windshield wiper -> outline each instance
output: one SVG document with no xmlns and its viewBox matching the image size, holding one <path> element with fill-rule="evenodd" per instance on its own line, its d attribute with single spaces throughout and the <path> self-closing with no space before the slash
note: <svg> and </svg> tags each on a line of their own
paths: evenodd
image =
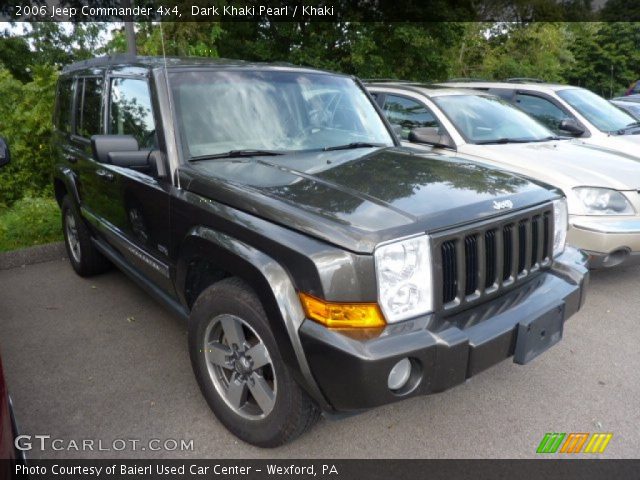
<svg viewBox="0 0 640 480">
<path fill-rule="evenodd" d="M 534 141 L 530 139 L 505 138 L 500 138 L 498 139 L 486 140 L 473 142 L 477 145 L 499 144 L 520 143 L 528 143 Z"/>
<path fill-rule="evenodd" d="M 381 147 L 385 147 L 388 145 L 381 143 L 359 142 L 353 142 L 348 144 L 328 147 L 321 149 L 324 151 L 345 150 L 349 149 L 366 148 Z"/>
<path fill-rule="evenodd" d="M 242 150 L 233 150 L 217 154 L 196 156 L 191 158 L 190 161 L 195 161 L 210 160 L 226 158 L 241 158 L 245 157 L 266 156 L 273 156 L 284 155 L 283 152 L 274 151 L 270 150 L 265 150 L 246 149 Z"/>
<path fill-rule="evenodd" d="M 627 126 L 616 131 L 617 134 L 621 135 L 632 129 L 634 129 L 640 127 L 640 121 L 630 122 Z"/>
<path fill-rule="evenodd" d="M 546 137 L 540 138 L 533 140 L 529 140 L 532 142 L 542 142 L 549 141 L 564 140 L 568 139 L 568 137 L 552 136 L 548 136 Z"/>
</svg>

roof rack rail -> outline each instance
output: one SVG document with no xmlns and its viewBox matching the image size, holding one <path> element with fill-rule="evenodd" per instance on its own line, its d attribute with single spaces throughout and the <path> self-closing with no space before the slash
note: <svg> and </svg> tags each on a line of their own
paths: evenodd
<svg viewBox="0 0 640 480">
<path fill-rule="evenodd" d="M 505 82 L 510 83 L 547 83 L 547 82 L 541 79 L 537 78 L 517 77 L 513 77 L 515 78 L 509 78 L 505 80 Z"/>
<path fill-rule="evenodd" d="M 418 82 L 408 80 L 404 80 L 391 78 L 365 78 L 361 79 L 362 82 L 375 83 L 416 83 Z"/>
<path fill-rule="evenodd" d="M 489 80 L 483 78 L 475 77 L 455 77 L 449 79 L 445 81 L 445 83 L 450 82 L 488 82 Z"/>
<path fill-rule="evenodd" d="M 138 60 L 144 59 L 145 57 L 124 53 L 125 54 L 117 54 L 107 55 L 99 57 L 75 62 L 69 65 L 64 66 L 62 70 L 63 73 L 85 68 L 104 66 L 119 62 L 122 63 L 132 62 Z"/>
</svg>

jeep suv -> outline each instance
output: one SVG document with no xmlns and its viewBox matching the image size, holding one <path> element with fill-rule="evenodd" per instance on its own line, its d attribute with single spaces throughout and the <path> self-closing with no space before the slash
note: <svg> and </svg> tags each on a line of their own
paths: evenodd
<svg viewBox="0 0 640 480">
<path fill-rule="evenodd" d="M 401 147 L 391 128 L 362 85 L 354 77 L 295 67 L 214 60 L 107 57 L 67 66 L 59 81 L 55 119 L 54 188 L 61 209 L 67 250 L 72 267 L 82 276 L 97 274 L 113 263 L 188 323 L 188 350 L 201 391 L 218 419 L 238 437 L 257 446 L 272 447 L 291 440 L 314 424 L 320 413 L 354 412 L 414 396 L 442 391 L 510 356 L 523 365 L 561 339 L 564 322 L 583 305 L 586 274 L 584 255 L 565 245 L 567 218 L 565 201 L 556 190 L 467 161 L 414 151 Z"/>
</svg>

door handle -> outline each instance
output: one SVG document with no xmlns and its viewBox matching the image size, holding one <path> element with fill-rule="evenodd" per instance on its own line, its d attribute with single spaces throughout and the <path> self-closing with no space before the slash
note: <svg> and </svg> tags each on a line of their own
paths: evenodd
<svg viewBox="0 0 640 480">
<path fill-rule="evenodd" d="M 103 169 L 99 169 L 95 172 L 98 177 L 99 177 L 109 181 L 113 181 L 114 177 L 113 173 L 112 173 L 107 170 Z"/>
</svg>

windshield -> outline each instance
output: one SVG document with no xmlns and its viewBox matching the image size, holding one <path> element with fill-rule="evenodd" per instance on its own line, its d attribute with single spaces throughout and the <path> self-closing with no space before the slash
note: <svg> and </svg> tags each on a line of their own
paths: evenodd
<svg viewBox="0 0 640 480">
<path fill-rule="evenodd" d="M 498 97 L 468 94 L 470 95 L 450 95 L 436 96 L 433 100 L 451 121 L 466 140 L 471 143 L 499 143 L 540 141 L 553 138 L 554 134 L 544 126 L 520 110 Z"/>
<path fill-rule="evenodd" d="M 622 130 L 636 122 L 634 118 L 625 112 L 617 108 L 603 98 L 588 90 L 575 88 L 576 89 L 567 89 L 558 91 L 557 94 L 582 115 L 597 128 L 602 131 L 610 133 L 616 132 Z"/>
<path fill-rule="evenodd" d="M 353 144 L 376 144 L 392 146 L 393 141 L 382 120 L 366 95 L 351 78 L 318 73 L 258 70 L 254 71 L 197 71 L 173 73 L 170 77 L 171 88 L 183 144 L 189 158 L 224 154 L 231 151 L 257 150 L 276 151 L 302 151 Z"/>
</svg>

